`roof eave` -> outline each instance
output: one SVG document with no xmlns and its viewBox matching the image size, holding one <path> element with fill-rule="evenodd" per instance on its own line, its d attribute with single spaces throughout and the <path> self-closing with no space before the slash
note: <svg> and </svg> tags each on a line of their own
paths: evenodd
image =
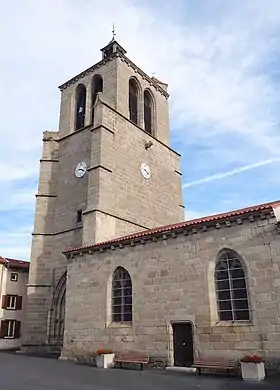
<svg viewBox="0 0 280 390">
<path fill-rule="evenodd" d="M 64 256 L 78 253 L 82 253 L 86 251 L 104 250 L 113 246 L 124 245 L 134 242 L 140 242 L 145 239 L 147 240 L 160 235 L 166 234 L 179 233 L 183 231 L 195 230 L 199 227 L 203 227 L 207 228 L 213 226 L 217 226 L 225 222 L 231 222 L 244 219 L 245 218 L 253 217 L 267 213 L 271 213 L 275 218 L 273 206 L 280 206 L 279 201 L 256 206 L 255 206 L 226 213 L 218 214 L 207 217 L 200 218 L 171 225 L 164 226 L 153 229 L 146 230 L 126 236 L 116 238 L 106 242 L 103 242 L 79 248 L 75 248 L 63 251 Z"/>
</svg>

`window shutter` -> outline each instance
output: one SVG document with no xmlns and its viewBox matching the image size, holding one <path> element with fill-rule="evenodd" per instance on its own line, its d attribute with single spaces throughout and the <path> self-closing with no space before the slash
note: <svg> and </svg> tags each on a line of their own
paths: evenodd
<svg viewBox="0 0 280 390">
<path fill-rule="evenodd" d="M 20 338 L 20 337 L 21 322 L 20 321 L 16 321 L 15 324 L 15 329 L 14 338 L 16 339 Z"/>
<path fill-rule="evenodd" d="M 7 336 L 8 328 L 8 321 L 4 320 L 1 321 L 0 330 L 0 339 L 6 338 L 4 337 Z"/>
<path fill-rule="evenodd" d="M 2 298 L 2 309 L 6 309 L 7 307 L 7 295 L 3 295 Z"/>
<path fill-rule="evenodd" d="M 21 310 L 22 308 L 22 296 L 17 296 L 16 299 L 16 310 Z"/>
</svg>

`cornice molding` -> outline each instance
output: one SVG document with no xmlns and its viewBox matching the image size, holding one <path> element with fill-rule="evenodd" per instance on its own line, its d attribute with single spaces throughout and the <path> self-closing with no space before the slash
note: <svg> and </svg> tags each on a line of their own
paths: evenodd
<svg viewBox="0 0 280 390">
<path fill-rule="evenodd" d="M 52 163 L 55 162 L 59 162 L 59 160 L 57 159 L 42 159 L 44 158 L 40 159 L 40 163 L 44 162 L 48 162 Z"/>
<path fill-rule="evenodd" d="M 167 98 L 169 97 L 169 94 L 155 81 L 143 71 L 127 57 L 123 54 L 119 52 L 115 52 L 110 56 L 103 59 L 89 68 L 70 79 L 58 87 L 62 91 L 69 87 L 69 86 L 74 84 L 86 76 L 92 73 L 97 69 L 104 65 L 108 62 L 113 60 L 115 58 L 119 58 L 129 66 L 137 73 L 140 75 L 152 86 L 159 92 Z"/>
<path fill-rule="evenodd" d="M 36 194 L 35 197 L 38 198 L 42 197 L 43 199 L 43 197 L 46 198 L 55 198 L 58 196 L 54 194 Z"/>
<path fill-rule="evenodd" d="M 91 171 L 99 168 L 102 169 L 103 169 L 109 172 L 110 173 L 112 173 L 112 170 L 102 165 L 96 165 L 91 167 L 90 166 L 87 170 L 87 171 Z"/>
</svg>

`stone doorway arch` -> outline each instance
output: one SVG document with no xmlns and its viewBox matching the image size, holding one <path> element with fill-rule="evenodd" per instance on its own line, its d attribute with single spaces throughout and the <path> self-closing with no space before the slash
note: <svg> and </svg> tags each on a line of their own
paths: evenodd
<svg viewBox="0 0 280 390">
<path fill-rule="evenodd" d="M 67 272 L 65 272 L 59 280 L 54 290 L 52 302 L 51 313 L 51 323 L 50 342 L 56 344 L 62 345 L 63 343 L 64 328 L 65 318 L 65 306 L 66 290 L 66 286 Z"/>
</svg>

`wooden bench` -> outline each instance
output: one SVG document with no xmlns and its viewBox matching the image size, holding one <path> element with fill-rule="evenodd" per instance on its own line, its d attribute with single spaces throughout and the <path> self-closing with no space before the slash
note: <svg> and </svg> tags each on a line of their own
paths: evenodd
<svg viewBox="0 0 280 390">
<path fill-rule="evenodd" d="M 223 358 L 209 357 L 200 357 L 195 360 L 195 362 L 192 366 L 192 367 L 197 368 L 199 375 L 201 375 L 201 370 L 204 369 L 215 369 L 226 370 L 229 375 L 232 371 L 237 369 L 238 362 L 236 360 Z"/>
<path fill-rule="evenodd" d="M 144 354 L 137 353 L 137 352 L 130 351 L 128 352 L 124 352 L 118 353 L 115 357 L 115 363 L 120 364 L 121 368 L 123 363 L 132 364 L 140 364 L 141 366 L 141 370 L 143 370 L 143 365 L 144 365 L 148 364 L 149 360 L 149 356 Z"/>
</svg>

